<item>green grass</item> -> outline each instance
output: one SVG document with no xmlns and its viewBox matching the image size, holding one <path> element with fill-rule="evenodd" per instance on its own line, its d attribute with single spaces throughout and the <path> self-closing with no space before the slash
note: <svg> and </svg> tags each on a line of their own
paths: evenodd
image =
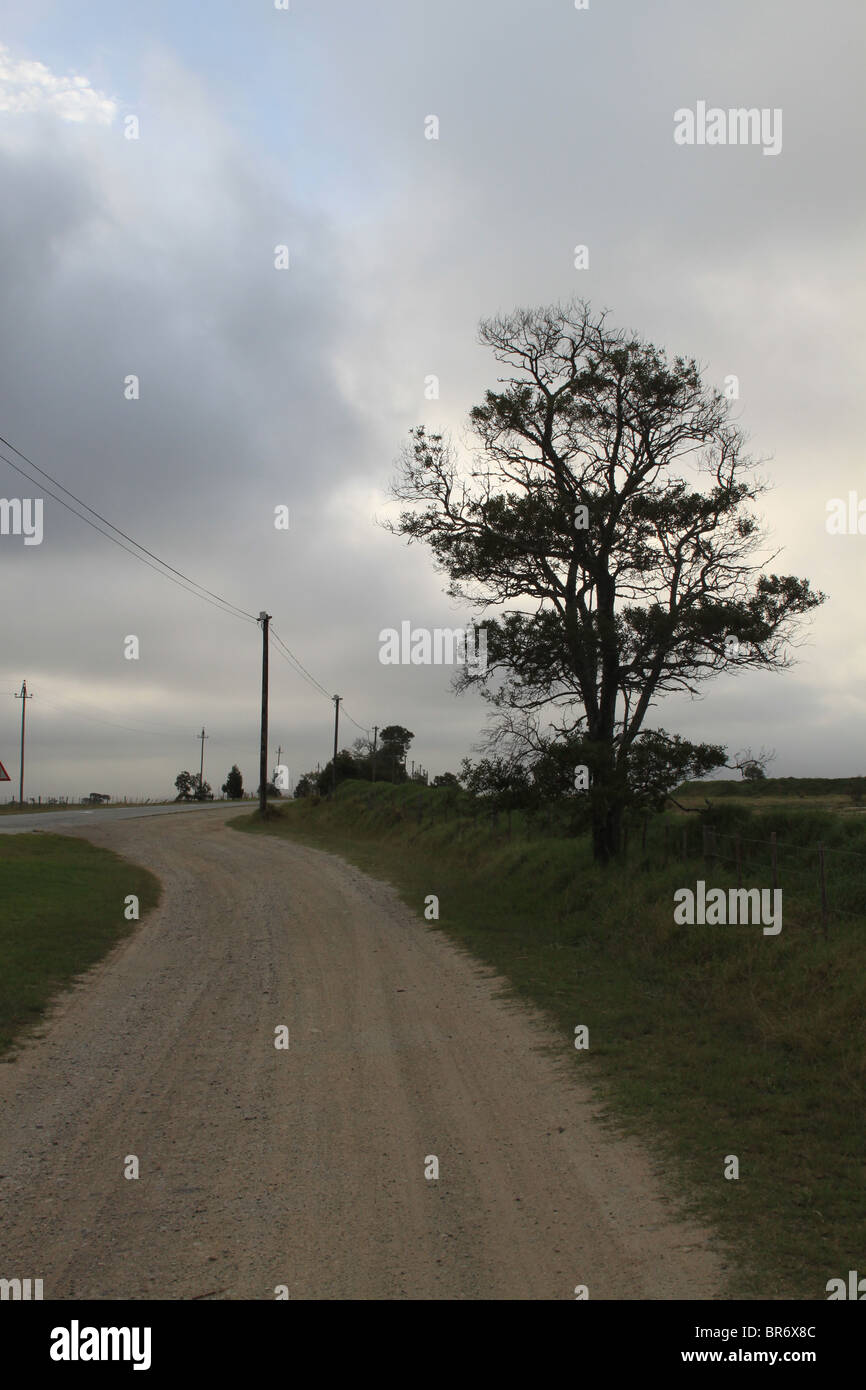
<svg viewBox="0 0 866 1390">
<path fill-rule="evenodd" d="M 124 918 L 124 899 L 131 894 L 138 896 L 141 916 L 157 903 L 161 886 L 152 874 L 110 852 L 79 839 L 40 832 L 36 835 L 3 835 L 0 839 L 0 1055 L 7 1053 L 15 1039 L 38 1022 L 51 998 L 71 980 L 96 962 L 136 925 Z"/>
<path fill-rule="evenodd" d="M 640 850 L 640 827 L 632 828 L 629 865 L 604 872 L 592 864 L 587 841 L 543 832 L 515 815 L 511 839 L 504 823 L 470 817 L 466 800 L 443 790 L 346 783 L 334 802 L 287 804 L 263 825 L 254 814 L 231 823 L 241 830 L 287 836 L 343 855 L 363 869 L 391 881 L 420 915 L 428 893 L 440 897 L 439 928 L 508 978 L 514 994 L 543 1009 L 562 1036 L 563 1048 L 594 1086 L 617 1124 L 645 1138 L 663 1164 L 669 1190 L 682 1193 L 687 1209 L 717 1226 L 734 1258 L 729 1297 L 825 1299 L 827 1281 L 862 1266 L 866 1244 L 866 1105 L 866 881 L 854 853 L 866 854 L 866 827 L 860 819 L 772 806 L 765 813 L 713 812 L 720 830 L 759 841 L 778 831 L 784 925 L 779 937 L 764 937 L 760 926 L 682 927 L 673 923 L 673 891 L 703 877 L 711 886 L 736 886 L 735 868 L 703 865 L 697 816 L 668 816 L 651 824 L 645 854 Z M 823 938 L 813 864 L 817 838 L 829 845 L 831 904 L 840 910 Z M 743 868 L 743 886 L 770 886 L 767 849 L 758 843 Z M 576 1024 L 589 1026 L 590 1052 L 573 1050 Z M 682 826 L 688 826 L 695 855 L 683 862 L 678 851 Z M 739 1157 L 739 1181 L 723 1179 L 728 1154 Z M 662 864 L 664 823 L 670 827 L 668 861 Z"/>
<path fill-rule="evenodd" d="M 866 777 L 836 778 L 799 778 L 787 777 L 748 781 L 737 779 L 685 783 L 676 793 L 677 802 L 690 809 L 703 808 L 708 800 L 715 808 L 720 804 L 756 809 L 767 809 L 773 806 L 792 808 L 805 805 L 856 814 L 866 812 Z"/>
</svg>

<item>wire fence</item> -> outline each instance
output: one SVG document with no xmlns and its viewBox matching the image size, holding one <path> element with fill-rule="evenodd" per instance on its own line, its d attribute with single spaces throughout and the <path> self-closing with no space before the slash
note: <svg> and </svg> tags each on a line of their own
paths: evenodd
<svg viewBox="0 0 866 1390">
<path fill-rule="evenodd" d="M 662 838 L 650 846 L 650 862 L 655 865 L 681 860 L 702 858 L 709 874 L 715 866 L 723 867 L 735 875 L 737 888 L 754 887 L 756 877 L 773 890 L 791 887 L 807 900 L 811 898 L 820 917 L 821 929 L 826 937 L 832 918 L 866 919 L 866 854 L 827 845 L 820 841 L 810 846 L 780 840 L 774 831 L 768 839 L 720 831 L 709 825 L 679 827 L 666 824 L 662 828 Z M 647 851 L 647 820 L 639 827 L 642 851 Z"/>
<path fill-rule="evenodd" d="M 623 861 L 633 870 L 638 852 L 641 865 L 647 870 L 685 861 L 702 860 L 709 876 L 715 867 L 727 871 L 738 889 L 759 887 L 796 890 L 798 901 L 813 906 L 825 937 L 833 919 L 866 920 L 866 853 L 818 843 L 806 845 L 781 840 L 775 831 L 766 838 L 723 832 L 707 824 L 657 825 L 649 815 L 626 822 L 623 828 Z M 511 838 L 511 817 L 507 810 L 495 810 L 479 802 L 458 804 L 444 797 L 440 804 L 432 804 L 422 795 L 414 802 L 390 808 L 393 820 L 415 822 L 419 829 L 438 820 L 455 820 L 455 824 L 476 825 L 487 823 L 493 836 Z M 550 832 L 553 817 L 549 814 L 546 822 L 540 821 L 536 833 Z M 368 808 L 373 805 L 373 797 L 367 798 Z"/>
</svg>

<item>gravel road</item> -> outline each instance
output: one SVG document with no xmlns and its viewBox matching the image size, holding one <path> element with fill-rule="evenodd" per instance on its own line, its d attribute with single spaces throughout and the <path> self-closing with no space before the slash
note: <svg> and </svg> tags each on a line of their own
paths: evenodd
<svg viewBox="0 0 866 1390">
<path fill-rule="evenodd" d="M 0 1277 L 43 1278 L 45 1298 L 273 1299 L 279 1285 L 294 1299 L 572 1299 L 581 1284 L 592 1299 L 724 1298 L 723 1258 L 712 1236 L 677 1218 L 642 1146 L 617 1138 L 601 1122 L 568 1046 L 527 1008 L 503 1000 L 496 979 L 403 905 L 392 889 L 330 855 L 280 840 L 242 835 L 225 827 L 235 807 L 199 815 L 122 819 L 74 831 L 149 868 L 164 881 L 163 902 L 134 933 L 60 999 L 45 1025 L 0 1072 Z M 280 1024 L 290 1030 L 287 1050 L 273 1045 Z M 138 1158 L 138 1179 L 123 1176 L 129 1155 Z M 439 1160 L 439 1180 L 425 1178 L 431 1155 Z"/>
</svg>

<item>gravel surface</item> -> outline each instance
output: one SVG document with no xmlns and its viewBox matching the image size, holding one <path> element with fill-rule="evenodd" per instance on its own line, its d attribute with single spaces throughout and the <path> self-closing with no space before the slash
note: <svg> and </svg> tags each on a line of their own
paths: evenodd
<svg viewBox="0 0 866 1390">
<path fill-rule="evenodd" d="M 722 1257 L 712 1235 L 678 1219 L 642 1146 L 603 1127 L 568 1044 L 527 1008 L 502 999 L 497 979 L 401 903 L 395 892 L 332 855 L 281 840 L 239 834 L 224 825 L 236 808 L 209 814 L 96 822 L 79 833 L 153 870 L 165 885 L 162 905 L 58 1002 L 45 1024 L 0 1071 L 0 1277 L 43 1278 L 45 1298 L 273 1299 L 279 1285 L 296 1299 L 572 1299 L 581 1284 L 592 1299 L 724 1298 Z M 273 1045 L 280 1024 L 289 1027 L 289 1049 Z M 139 1179 L 123 1176 L 129 1155 L 139 1159 Z M 424 1177 L 430 1156 L 438 1158 L 439 1180 Z"/>
</svg>

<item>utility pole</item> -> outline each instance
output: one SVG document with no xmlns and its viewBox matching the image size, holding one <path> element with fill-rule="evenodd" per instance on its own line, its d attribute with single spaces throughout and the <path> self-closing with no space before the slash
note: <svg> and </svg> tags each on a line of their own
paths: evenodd
<svg viewBox="0 0 866 1390">
<path fill-rule="evenodd" d="M 332 766 L 332 796 L 336 792 L 336 765 L 338 746 L 338 735 L 339 707 L 342 697 L 335 695 L 333 698 L 335 705 L 335 719 L 334 742 L 334 748 Z"/>
<path fill-rule="evenodd" d="M 26 681 L 22 681 L 22 688 L 20 693 L 16 693 L 14 698 L 22 698 L 22 706 L 21 742 L 20 765 L 19 802 L 23 807 L 24 765 L 25 733 L 25 725 L 26 703 L 28 699 L 32 699 L 33 695 L 27 693 L 26 686 Z"/>
<path fill-rule="evenodd" d="M 267 805 L 267 752 L 268 730 L 268 656 L 270 615 L 262 611 L 258 617 L 262 627 L 263 641 L 262 670 L 261 725 L 260 766 L 260 786 L 259 807 L 260 815 L 265 816 Z"/>
<path fill-rule="evenodd" d="M 376 766 L 376 755 L 378 731 L 378 726 L 374 726 L 374 736 L 372 758 L 372 782 L 375 782 Z"/>
<path fill-rule="evenodd" d="M 274 771 L 274 780 L 278 787 L 278 791 L 283 792 L 276 780 L 280 775 L 282 745 L 278 745 L 277 762 Z"/>
<path fill-rule="evenodd" d="M 203 770 L 204 748 L 204 742 L 208 737 L 203 726 L 201 733 L 195 737 L 201 740 L 201 752 L 200 775 L 200 780 L 199 785 L 200 791 L 203 786 Z"/>
</svg>

